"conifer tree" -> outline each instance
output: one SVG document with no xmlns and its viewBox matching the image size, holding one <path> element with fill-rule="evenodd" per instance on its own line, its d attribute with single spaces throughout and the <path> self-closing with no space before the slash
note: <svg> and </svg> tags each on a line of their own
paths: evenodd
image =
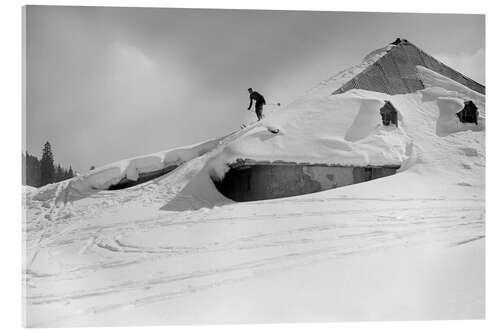
<svg viewBox="0 0 500 333">
<path fill-rule="evenodd" d="M 55 169 L 55 172 L 54 181 L 57 182 L 64 180 L 64 173 L 63 169 L 59 163 Z"/>
<path fill-rule="evenodd" d="M 23 184 L 36 187 L 40 186 L 40 162 L 36 156 L 30 155 L 27 151 L 23 156 L 23 165 L 24 171 L 23 180 Z"/>
<path fill-rule="evenodd" d="M 70 165 L 68 169 L 61 166 L 60 164 L 54 165 L 54 154 L 51 146 L 49 142 L 46 142 L 43 148 L 42 157 L 39 161 L 37 157 L 26 152 L 22 154 L 23 174 L 22 181 L 23 185 L 27 185 L 37 187 L 43 186 L 49 183 L 58 182 L 75 177 L 75 173 Z"/>
<path fill-rule="evenodd" d="M 41 186 L 54 182 L 55 178 L 54 159 L 51 146 L 48 140 L 44 145 L 42 155 L 40 162 Z"/>
<path fill-rule="evenodd" d="M 68 171 L 68 178 L 72 178 L 74 177 L 74 173 L 72 169 L 71 164 L 70 167 Z"/>
</svg>

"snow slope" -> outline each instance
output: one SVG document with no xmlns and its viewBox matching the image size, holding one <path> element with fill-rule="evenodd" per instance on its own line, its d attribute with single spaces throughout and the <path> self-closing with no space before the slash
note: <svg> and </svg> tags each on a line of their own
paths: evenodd
<svg viewBox="0 0 500 333">
<path fill-rule="evenodd" d="M 223 138 L 204 142 L 190 146 L 178 148 L 147 155 L 140 156 L 120 161 L 96 168 L 85 174 L 66 181 L 46 186 L 41 189 L 34 195 L 34 199 L 44 201 L 53 199 L 56 205 L 62 201 L 66 202 L 79 199 L 100 190 L 105 190 L 118 183 L 124 178 L 134 181 L 138 179 L 140 173 L 156 171 L 163 169 L 169 166 L 173 166 L 182 164 L 194 158 L 204 154 L 214 149 Z"/>
<path fill-rule="evenodd" d="M 428 70 L 422 70 L 427 89 L 418 93 L 394 96 L 361 90 L 330 96 L 331 88 L 313 90 L 279 111 L 268 116 L 263 123 L 254 123 L 225 137 L 186 149 L 138 158 L 103 167 L 91 173 L 23 194 L 26 217 L 23 226 L 26 255 L 23 276 L 26 301 L 25 316 L 27 326 L 101 325 L 356 320 L 431 319 L 484 318 L 484 120 L 479 127 L 452 127 L 450 115 L 466 99 L 472 99 L 484 118 L 484 96 Z M 297 197 L 235 204 L 215 190 L 211 177 L 221 177 L 227 169 L 227 164 L 239 158 L 318 162 L 355 165 L 401 164 L 402 168 L 396 175 L 346 187 Z M 100 190 L 124 176 L 135 178 L 139 170 L 152 170 L 180 160 L 180 166 L 170 173 L 149 182 L 118 191 Z M 388 99 L 399 112 L 399 127 L 382 127 L 377 109 Z M 281 129 L 277 136 L 266 129 L 269 125 Z"/>
<path fill-rule="evenodd" d="M 245 158 L 261 161 L 278 161 L 320 163 L 363 166 L 368 165 L 401 165 L 407 159 L 406 152 L 412 144 L 411 139 L 407 135 L 404 127 L 382 126 L 381 122 L 380 109 L 388 97 L 380 94 L 368 92 L 351 91 L 346 94 L 304 98 L 299 102 L 294 103 L 278 113 L 273 113 L 264 120 L 264 125 L 255 128 L 236 140 L 227 145 L 223 151 L 213 163 L 216 169 L 218 163 L 224 165 L 240 158 Z M 271 133 L 266 129 L 266 125 L 272 125 L 280 130 L 277 135 Z"/>
</svg>

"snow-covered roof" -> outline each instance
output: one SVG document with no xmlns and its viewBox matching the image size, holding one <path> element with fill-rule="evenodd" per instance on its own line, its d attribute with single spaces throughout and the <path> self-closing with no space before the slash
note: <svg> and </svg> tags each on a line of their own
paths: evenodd
<svg viewBox="0 0 500 333">
<path fill-rule="evenodd" d="M 380 59 L 396 46 L 390 45 L 368 55 L 359 66 L 341 73 L 322 83 L 288 105 L 272 111 L 265 111 L 265 119 L 223 137 L 195 145 L 128 159 L 107 165 L 61 183 L 49 185 L 35 192 L 32 198 L 42 200 L 56 197 L 58 201 L 66 202 L 108 188 L 124 179 L 137 180 L 139 174 L 156 171 L 171 165 L 183 165 L 181 169 L 198 182 L 208 184 L 201 177 L 223 178 L 231 164 L 239 160 L 252 160 L 256 162 L 282 162 L 355 166 L 399 165 L 404 170 L 417 160 L 417 149 L 438 137 L 466 130 L 482 131 L 484 127 L 485 104 L 483 95 L 447 77 L 422 66 L 416 66 L 415 70 L 425 89 L 411 94 L 390 95 L 385 93 L 357 89 L 353 89 L 341 94 L 332 94 L 332 90 L 347 79 L 367 68 Z M 472 100 L 478 106 L 480 117 L 478 125 L 460 123 L 454 113 L 460 111 L 465 100 Z M 389 100 L 398 112 L 399 126 L 383 126 L 379 109 Z M 280 133 L 274 134 L 268 129 L 278 129 Z M 420 136 L 421 130 L 428 135 L 424 137 Z M 188 171 L 193 165 L 197 165 L 195 169 Z M 184 182 L 191 183 L 187 177 Z"/>
<path fill-rule="evenodd" d="M 330 89 L 333 94 L 337 94 L 345 92 L 352 89 L 361 89 L 381 92 L 393 95 L 415 92 L 424 88 L 423 83 L 418 75 L 417 66 L 425 67 L 434 72 L 438 73 L 479 93 L 484 95 L 485 87 L 477 82 L 453 69 L 423 51 L 415 45 L 404 39 L 399 42 L 401 43 L 389 44 L 387 47 L 371 52 L 360 64 L 343 71 L 327 81 L 326 87 Z"/>
<path fill-rule="evenodd" d="M 264 120 L 262 126 L 258 126 L 233 142 L 227 145 L 215 161 L 232 161 L 240 158 L 261 161 L 275 161 L 321 163 L 340 165 L 364 166 L 369 165 L 401 165 L 406 158 L 407 145 L 411 143 L 403 127 L 389 126 L 383 126 L 381 120 L 380 109 L 391 96 L 365 91 L 353 91 L 345 94 L 307 97 L 283 109 L 270 114 Z M 274 134 L 267 130 L 269 126 L 279 128 L 279 134 Z"/>
</svg>

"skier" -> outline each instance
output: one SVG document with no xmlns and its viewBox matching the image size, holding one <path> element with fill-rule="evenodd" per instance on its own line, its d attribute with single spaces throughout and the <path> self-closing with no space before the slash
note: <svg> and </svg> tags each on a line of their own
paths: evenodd
<svg viewBox="0 0 500 333">
<path fill-rule="evenodd" d="M 259 122 L 263 117 L 263 107 L 266 103 L 266 102 L 263 96 L 249 87 L 248 92 L 249 92 L 250 104 L 248 108 L 248 110 L 250 110 L 252 106 L 253 100 L 255 100 L 255 111 Z"/>
</svg>

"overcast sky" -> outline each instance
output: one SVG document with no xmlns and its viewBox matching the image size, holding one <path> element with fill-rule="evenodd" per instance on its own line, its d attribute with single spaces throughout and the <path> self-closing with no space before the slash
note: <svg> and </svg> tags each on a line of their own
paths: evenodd
<svg viewBox="0 0 500 333">
<path fill-rule="evenodd" d="M 77 7 L 51 7 L 29 6 L 26 14 L 27 64 L 26 143 L 28 152 L 39 156 L 44 141 L 52 142 L 56 162 L 72 166 L 82 173 L 92 165 L 98 166 L 121 159 L 171 148 L 221 136 L 239 127 L 245 116 L 249 117 L 247 88 L 251 87 L 264 94 L 268 102 L 286 104 L 320 81 L 347 67 L 357 64 L 366 54 L 391 42 L 397 37 L 406 38 L 430 54 L 481 83 L 485 83 L 484 62 L 484 16 L 472 15 L 352 13 L 336 12 L 243 11 Z"/>
</svg>

